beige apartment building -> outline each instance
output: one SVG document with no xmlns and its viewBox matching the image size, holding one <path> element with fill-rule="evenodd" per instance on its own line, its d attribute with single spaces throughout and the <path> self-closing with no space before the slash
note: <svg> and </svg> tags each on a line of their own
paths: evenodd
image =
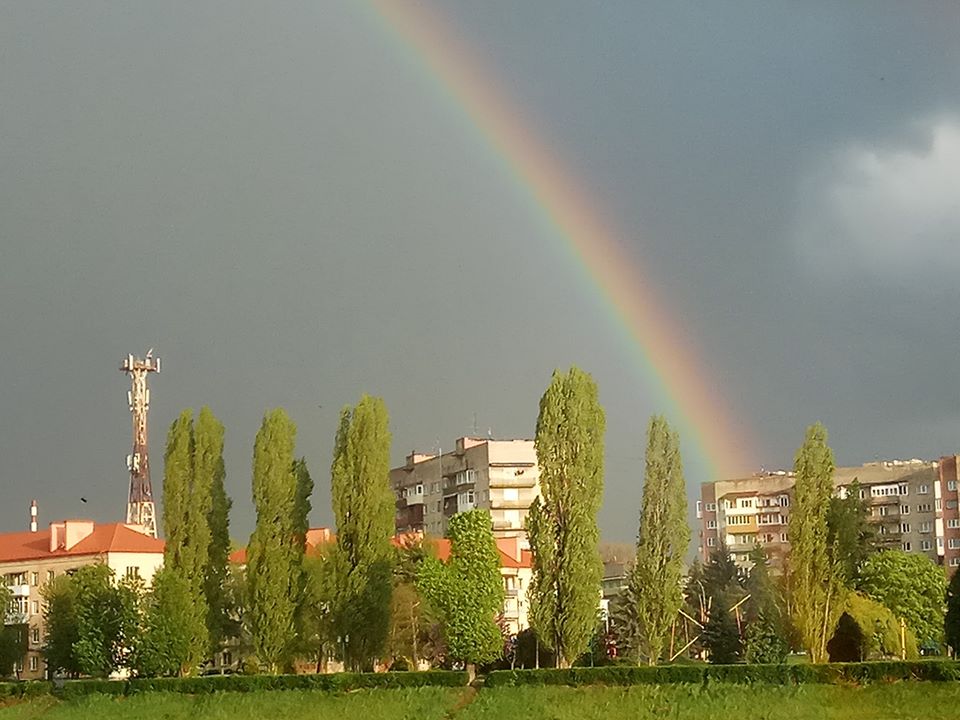
<svg viewBox="0 0 960 720">
<path fill-rule="evenodd" d="M 945 564 L 945 545 L 943 499 L 949 480 L 943 478 L 944 458 L 939 462 L 915 460 L 882 461 L 835 469 L 833 480 L 838 495 L 843 497 L 855 480 L 859 483 L 861 496 L 868 504 L 871 522 L 875 525 L 881 546 L 925 555 L 935 562 L 955 567 L 960 563 L 960 519 L 954 521 L 956 562 L 949 555 Z M 757 546 L 765 548 L 773 568 L 781 568 L 789 549 L 787 529 L 795 479 L 792 472 L 779 471 L 703 484 L 697 506 L 699 553 L 704 562 L 724 542 L 737 564 L 745 568 L 750 566 L 749 553 Z M 956 518 L 956 462 L 953 463 L 953 511 Z"/>
<path fill-rule="evenodd" d="M 62 574 L 70 574 L 83 565 L 103 563 L 110 567 L 118 578 L 140 577 L 148 584 L 163 561 L 164 542 L 138 531 L 136 527 L 117 523 L 99 525 L 87 520 L 68 520 L 51 524 L 47 529 L 0 534 L 0 574 L 13 596 L 5 618 L 5 624 L 25 624 L 28 635 L 28 649 L 20 674 L 22 679 L 41 679 L 47 674 L 41 651 L 44 643 L 43 602 L 41 591 L 44 585 Z"/>
<path fill-rule="evenodd" d="M 439 454 L 410 453 L 403 466 L 390 470 L 390 481 L 397 498 L 396 527 L 398 532 L 420 532 L 437 537 L 445 536 L 449 519 L 456 513 L 475 508 L 487 509 L 491 514 L 495 536 L 499 538 L 525 537 L 524 524 L 529 507 L 539 495 L 539 468 L 532 440 L 503 440 L 463 437 L 457 440 L 452 451 Z"/>
</svg>

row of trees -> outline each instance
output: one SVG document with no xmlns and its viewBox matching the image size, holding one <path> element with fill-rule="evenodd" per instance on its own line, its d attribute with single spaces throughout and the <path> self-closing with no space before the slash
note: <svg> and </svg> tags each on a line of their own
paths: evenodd
<svg viewBox="0 0 960 720">
<path fill-rule="evenodd" d="M 781 577 L 773 578 L 763 548 L 754 549 L 750 572 L 742 572 L 722 545 L 704 567 L 697 561 L 686 578 L 682 577 L 682 556 L 689 540 L 683 479 L 677 438 L 661 418 L 654 418 L 649 428 L 645 486 L 636 558 L 626 589 L 613 611 L 619 646 L 637 660 L 653 663 L 679 655 L 678 650 L 706 651 L 714 662 L 780 662 L 790 649 L 805 651 L 813 662 L 917 655 L 918 648 L 937 653 L 945 642 L 955 649 L 960 643 L 960 587 L 956 578 L 947 594 L 943 570 L 922 555 L 878 549 L 858 483 L 854 482 L 839 498 L 833 488 L 834 461 L 825 430 L 819 423 L 810 427 L 794 461 L 796 480 L 788 530 L 792 548 Z"/>
<path fill-rule="evenodd" d="M 225 643 L 273 673 L 290 667 L 295 658 L 311 658 L 319 668 L 333 656 L 355 670 L 371 669 L 377 661 L 484 664 L 504 655 L 504 636 L 498 620 L 504 597 L 489 515 L 481 510 L 460 514 L 450 522 L 451 558 L 440 564 L 426 542 L 393 547 L 395 497 L 389 484 L 390 433 L 384 401 L 367 396 L 341 412 L 330 473 L 337 540 L 304 556 L 313 482 L 304 459 L 295 456 L 296 427 L 282 409 L 266 413 L 254 444 L 252 482 L 256 520 L 243 573 L 227 568 L 229 500 L 224 492 L 223 427 L 206 407 L 196 418 L 187 410 L 173 423 L 168 434 L 164 488 L 165 564 L 147 593 L 137 582 L 114 582 L 105 568 L 86 569 L 47 588 L 48 662 L 67 673 L 105 674 L 124 664 L 143 674 L 193 673 Z M 755 553 L 753 572 L 744 576 L 722 548 L 705 567 L 697 563 L 684 579 L 684 558 L 691 537 L 678 433 L 659 415 L 648 426 L 643 495 L 635 557 L 613 621 L 620 650 L 635 661 L 655 664 L 690 649 L 707 649 L 714 660 L 768 661 L 783 657 L 789 647 L 804 648 L 815 662 L 827 658 L 841 621 L 851 620 L 874 644 L 860 654 L 891 654 L 899 617 L 920 644 L 939 643 L 944 593 L 942 572 L 923 558 L 897 553 L 873 554 L 864 507 L 855 490 L 842 499 L 833 496 L 833 458 L 821 425 L 811 427 L 796 459 L 796 490 L 788 529 L 793 547 L 782 582 L 773 579 L 761 549 Z M 540 402 L 535 441 L 542 494 L 531 508 L 526 522 L 534 565 L 528 600 L 537 649 L 567 667 L 586 652 L 595 657 L 599 641 L 597 608 L 602 571 L 597 514 L 602 500 L 605 419 L 593 378 L 576 367 L 554 374 Z M 684 616 L 702 629 L 699 640 L 687 639 Z M 947 620 L 960 627 L 956 611 Z"/>
</svg>

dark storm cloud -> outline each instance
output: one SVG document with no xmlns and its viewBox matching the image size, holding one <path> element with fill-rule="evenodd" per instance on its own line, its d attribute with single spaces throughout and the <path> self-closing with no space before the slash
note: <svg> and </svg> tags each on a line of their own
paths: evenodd
<svg viewBox="0 0 960 720">
<path fill-rule="evenodd" d="M 606 535 L 628 539 L 635 529 L 645 418 L 655 408 L 601 308 L 476 134 L 396 42 L 352 3 L 319 4 L 5 5 L 0 8 L 0 412 L 0 529 L 24 528 L 30 498 L 38 497 L 44 521 L 81 513 L 114 520 L 124 510 L 129 421 L 119 358 L 155 345 L 167 364 L 153 383 L 153 469 L 159 481 L 164 430 L 182 407 L 210 404 L 227 426 L 227 464 L 238 538 L 250 531 L 249 477 L 252 440 L 265 408 L 285 405 L 300 426 L 298 451 L 308 456 L 317 484 L 314 520 L 329 523 L 326 475 L 337 407 L 366 391 L 385 395 L 393 419 L 395 461 L 414 446 L 447 445 L 476 424 L 501 436 L 532 435 L 537 402 L 552 369 L 575 361 L 596 374 L 609 417 L 607 500 L 602 518 Z M 958 289 L 946 276 L 957 266 L 956 157 L 960 52 L 954 38 L 959 13 L 954 4 L 759 4 L 733 11 L 730 6 L 491 2 L 443 4 L 443 12 L 486 60 L 538 129 L 577 174 L 630 246 L 755 437 L 757 466 L 787 465 L 806 422 L 827 421 L 841 463 L 895 455 L 933 456 L 957 450 L 960 422 L 954 354 Z"/>
</svg>

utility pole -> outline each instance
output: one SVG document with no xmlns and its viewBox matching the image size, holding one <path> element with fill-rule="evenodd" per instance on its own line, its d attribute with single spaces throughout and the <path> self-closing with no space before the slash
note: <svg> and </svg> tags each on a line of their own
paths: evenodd
<svg viewBox="0 0 960 720">
<path fill-rule="evenodd" d="M 126 520 L 127 524 L 141 526 L 146 534 L 157 538 L 156 508 L 153 497 L 149 468 L 147 433 L 147 415 L 149 408 L 150 392 L 147 386 L 147 375 L 152 372 L 160 373 L 160 358 L 154 358 L 152 348 L 143 360 L 130 354 L 121 363 L 120 369 L 131 377 L 131 389 L 128 393 L 129 408 L 132 415 L 133 453 L 126 458 L 130 479 Z"/>
</svg>

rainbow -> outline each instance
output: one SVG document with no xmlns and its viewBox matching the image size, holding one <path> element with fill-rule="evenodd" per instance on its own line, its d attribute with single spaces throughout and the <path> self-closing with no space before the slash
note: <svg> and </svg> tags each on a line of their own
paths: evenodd
<svg viewBox="0 0 960 720">
<path fill-rule="evenodd" d="M 669 407 L 662 409 L 680 431 L 688 474 L 708 481 L 742 472 L 750 465 L 743 460 L 750 456 L 732 417 L 691 346 L 652 289 L 611 228 L 605 225 L 595 202 L 550 149 L 546 147 L 481 62 L 441 16 L 419 0 L 369 0 L 373 15 L 384 29 L 414 55 L 418 65 L 434 80 L 501 160 L 518 189 L 531 202 L 540 221 L 545 222 L 559 240 L 557 244 L 580 267 L 603 298 L 616 327 L 625 334 L 629 351 L 635 358 L 643 383 L 660 394 Z"/>
</svg>

